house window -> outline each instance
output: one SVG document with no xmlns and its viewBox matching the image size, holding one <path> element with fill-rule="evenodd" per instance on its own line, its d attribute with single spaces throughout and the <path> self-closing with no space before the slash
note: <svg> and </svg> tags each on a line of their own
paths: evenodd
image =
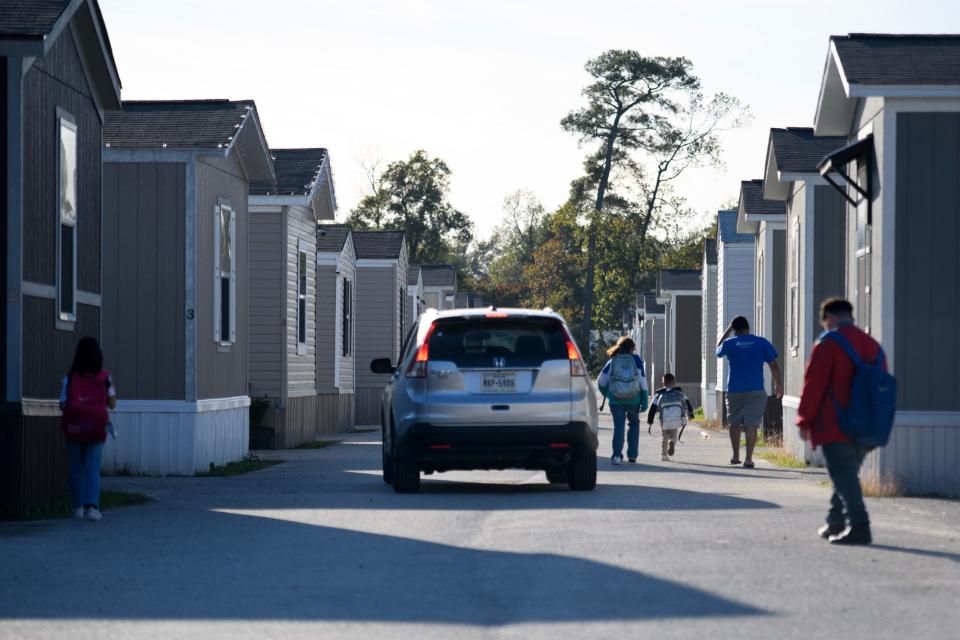
<svg viewBox="0 0 960 640">
<path fill-rule="evenodd" d="M 225 203 L 215 206 L 214 216 L 214 340 L 222 345 L 228 345 L 236 342 L 236 217 L 231 207 Z"/>
<path fill-rule="evenodd" d="M 762 336 L 766 330 L 763 309 L 763 302 L 765 294 L 765 278 L 764 267 L 765 259 L 763 251 L 760 251 L 758 255 L 756 281 L 756 285 L 757 289 L 755 294 L 756 304 L 756 317 L 757 333 Z"/>
<path fill-rule="evenodd" d="M 872 267 L 871 263 L 872 253 L 872 227 L 871 222 L 868 218 L 868 197 L 861 197 L 856 208 L 856 271 L 855 312 L 859 324 L 868 334 L 871 330 Z M 864 185 L 868 183 L 869 162 L 865 159 L 857 160 L 857 183 Z"/>
<path fill-rule="evenodd" d="M 343 287 L 342 300 L 343 304 L 341 312 L 342 336 L 342 355 L 347 356 L 351 353 L 352 337 L 352 312 L 353 308 L 352 293 L 352 283 L 344 277 L 342 287 Z"/>
<path fill-rule="evenodd" d="M 76 276 L 77 236 L 77 141 L 77 126 L 73 118 L 66 113 L 60 112 L 58 118 L 58 208 L 57 293 L 58 319 L 62 321 L 74 321 L 76 317 L 76 298 L 77 280 Z"/>
<path fill-rule="evenodd" d="M 297 296 L 297 351 L 298 355 L 303 355 L 307 353 L 307 248 L 303 240 L 298 240 Z"/>
<path fill-rule="evenodd" d="M 789 277 L 790 287 L 790 345 L 792 349 L 799 349 L 800 338 L 799 334 L 800 318 L 799 289 L 800 260 L 801 256 L 800 235 L 800 227 L 799 216 L 794 219 L 790 232 L 791 261 Z"/>
</svg>

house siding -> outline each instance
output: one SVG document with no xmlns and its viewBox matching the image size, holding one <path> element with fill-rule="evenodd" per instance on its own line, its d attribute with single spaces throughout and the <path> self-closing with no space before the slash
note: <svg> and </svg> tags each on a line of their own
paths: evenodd
<svg viewBox="0 0 960 640">
<path fill-rule="evenodd" d="M 700 396 L 701 368 L 702 303 L 700 295 L 679 295 L 674 298 L 676 321 L 675 349 L 676 353 L 675 375 L 678 383 L 682 385 L 691 401 L 698 406 L 701 402 Z"/>
<path fill-rule="evenodd" d="M 29 330 L 25 328 L 51 325 L 57 303 L 52 299 L 23 296 L 23 354 L 22 381 L 23 397 L 37 399 L 58 399 L 62 378 L 68 372 L 79 338 L 86 336 L 100 336 L 100 308 L 82 304 L 77 304 L 77 316 L 74 331 L 49 331 Z M 105 366 L 109 369 L 110 363 L 105 361 Z"/>
<path fill-rule="evenodd" d="M 769 276 L 772 288 L 772 298 L 769 312 L 772 322 L 768 332 L 771 337 L 771 341 L 778 353 L 778 362 L 781 372 L 785 372 L 785 357 L 786 341 L 785 337 L 786 295 L 786 231 L 778 229 L 772 231 L 773 252 Z"/>
<path fill-rule="evenodd" d="M 299 207 L 288 207 L 286 216 L 287 238 L 286 256 L 287 318 L 286 326 L 287 346 L 287 395 L 315 395 L 317 390 L 316 371 L 316 251 L 316 223 L 310 210 Z M 307 256 L 306 329 L 306 353 L 298 355 L 298 322 L 297 313 L 298 263 L 298 246 L 301 241 L 305 243 Z"/>
<path fill-rule="evenodd" d="M 813 297 L 809 302 L 813 311 L 813 325 L 810 329 L 810 338 L 811 342 L 821 331 L 818 315 L 819 304 L 826 298 L 845 295 L 845 229 L 846 203 L 841 194 L 829 186 L 815 186 L 813 190 L 815 199 L 814 210 L 814 248 Z"/>
<path fill-rule="evenodd" d="M 248 344 L 247 339 L 247 304 L 248 282 L 247 230 L 248 220 L 247 206 L 248 186 L 238 162 L 233 157 L 226 159 L 203 158 L 197 161 L 196 270 L 196 316 L 197 390 L 199 399 L 243 396 L 248 394 L 247 371 Z M 229 202 L 236 217 L 236 338 L 236 342 L 222 353 L 213 338 L 214 326 L 213 260 L 214 236 L 214 210 L 220 198 Z"/>
<path fill-rule="evenodd" d="M 267 212 L 256 211 L 250 213 L 249 256 L 249 303 L 247 309 L 247 318 L 250 335 L 249 356 L 249 381 L 251 396 L 279 397 L 282 393 L 283 359 L 283 328 L 285 303 L 284 274 L 285 257 L 284 252 L 282 215 L 279 211 Z"/>
<path fill-rule="evenodd" d="M 718 310 L 717 337 L 721 336 L 733 318 L 739 315 L 745 316 L 753 327 L 754 323 L 754 269 L 755 261 L 753 244 L 730 244 L 719 242 L 718 247 Z M 725 358 L 717 358 L 718 390 L 726 391 L 727 379 L 727 366 Z"/>
<path fill-rule="evenodd" d="M 319 394 L 336 392 L 335 379 L 335 370 L 339 356 L 342 352 L 340 337 L 342 330 L 340 319 L 340 314 L 342 307 L 342 279 L 337 275 L 335 265 L 316 265 L 317 277 L 316 307 L 317 321 L 316 336 L 317 342 L 316 375 Z"/>
<path fill-rule="evenodd" d="M 184 329 L 185 235 L 185 165 L 181 163 L 104 163 L 103 235 L 103 352 L 125 399 L 184 399 L 185 341 Z"/>
</svg>

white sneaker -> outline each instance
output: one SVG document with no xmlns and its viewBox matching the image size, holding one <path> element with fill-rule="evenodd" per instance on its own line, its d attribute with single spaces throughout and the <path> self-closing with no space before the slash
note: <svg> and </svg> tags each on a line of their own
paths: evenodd
<svg viewBox="0 0 960 640">
<path fill-rule="evenodd" d="M 616 466 L 619 466 L 622 462 L 623 458 L 620 456 L 614 455 L 612 458 L 612 464 Z"/>
<path fill-rule="evenodd" d="M 101 520 L 102 516 L 100 511 L 94 507 L 87 507 L 84 511 L 83 517 L 88 520 L 92 520 L 97 521 Z"/>
<path fill-rule="evenodd" d="M 671 460 L 669 456 L 664 454 L 661 458 L 661 461 L 668 462 Z"/>
<path fill-rule="evenodd" d="M 77 508 L 72 510 L 72 517 L 76 519 L 83 519 L 84 517 L 84 509 L 82 508 Z"/>
</svg>

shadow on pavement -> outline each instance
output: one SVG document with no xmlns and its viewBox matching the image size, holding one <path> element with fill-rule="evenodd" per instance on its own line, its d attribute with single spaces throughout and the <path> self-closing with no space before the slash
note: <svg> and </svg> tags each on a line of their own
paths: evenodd
<svg viewBox="0 0 960 640">
<path fill-rule="evenodd" d="M 188 531 L 183 531 L 183 519 L 173 521 L 157 517 L 150 524 L 115 521 L 111 532 L 80 523 L 67 523 L 83 532 L 83 554 L 75 554 L 67 564 L 61 554 L 36 555 L 30 563 L 20 562 L 0 580 L 18 588 L 0 590 L 7 594 L 0 602 L 0 618 L 194 620 L 198 619 L 415 622 L 497 625 L 510 623 L 632 620 L 760 615 L 765 611 L 675 582 L 591 560 L 544 553 L 520 553 L 484 550 L 248 515 L 208 511 L 196 513 Z"/>
<path fill-rule="evenodd" d="M 960 563 L 960 554 L 955 553 L 930 550 L 907 547 L 896 546 L 880 544 L 872 544 L 870 548 L 879 550 L 910 554 L 937 559 L 945 559 Z"/>
</svg>

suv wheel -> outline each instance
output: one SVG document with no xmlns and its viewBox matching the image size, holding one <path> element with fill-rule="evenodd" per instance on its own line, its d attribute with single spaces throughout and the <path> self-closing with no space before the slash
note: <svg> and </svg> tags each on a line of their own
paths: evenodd
<svg viewBox="0 0 960 640">
<path fill-rule="evenodd" d="M 393 465 L 394 474 L 393 483 L 394 490 L 398 493 L 415 493 L 419 490 L 420 480 L 420 471 L 419 466 L 415 458 L 406 457 L 402 458 L 394 458 Z"/>
<path fill-rule="evenodd" d="M 567 479 L 570 489 L 578 491 L 583 491 L 592 490 L 596 486 L 597 468 L 597 460 L 596 455 L 592 452 L 576 456 L 570 463 L 567 469 Z"/>
<path fill-rule="evenodd" d="M 385 435 L 385 430 L 382 426 L 382 444 L 381 448 L 382 452 L 382 477 L 384 482 L 391 485 L 394 481 L 394 456 L 388 453 Z"/>
<path fill-rule="evenodd" d="M 561 466 L 559 467 L 549 467 L 545 469 L 547 479 L 550 484 L 561 484 L 568 481 L 567 466 Z"/>
</svg>

